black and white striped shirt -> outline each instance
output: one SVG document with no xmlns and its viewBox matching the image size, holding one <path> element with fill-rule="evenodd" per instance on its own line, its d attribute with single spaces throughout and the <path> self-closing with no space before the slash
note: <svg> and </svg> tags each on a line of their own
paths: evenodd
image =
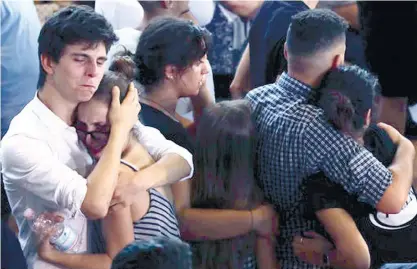
<svg viewBox="0 0 417 269">
<path fill-rule="evenodd" d="M 147 192 L 149 192 L 150 198 L 150 202 L 149 207 L 147 212 L 140 220 L 133 222 L 134 228 L 134 234 L 135 240 L 143 239 L 147 239 L 155 237 L 159 237 L 180 238 L 180 232 L 177 219 L 175 213 L 175 211 L 171 203 L 155 189 L 151 189 Z"/>
</svg>

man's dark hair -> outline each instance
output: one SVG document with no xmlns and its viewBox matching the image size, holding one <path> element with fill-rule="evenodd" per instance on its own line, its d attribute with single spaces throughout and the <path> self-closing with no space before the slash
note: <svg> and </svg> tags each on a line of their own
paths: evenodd
<svg viewBox="0 0 417 269">
<path fill-rule="evenodd" d="M 101 15 L 95 12 L 91 7 L 85 6 L 77 6 L 73 5 L 65 8 L 54 14 L 43 26 L 40 32 L 38 40 L 39 46 L 38 51 L 39 59 L 42 54 L 51 57 L 54 62 L 58 63 L 66 46 L 79 43 L 85 43 L 90 46 L 95 46 L 103 41 L 107 52 L 111 45 L 118 39 L 114 32 L 110 23 Z M 38 82 L 38 88 L 43 87 L 46 79 L 46 74 L 41 64 L 40 69 L 40 74 Z"/>
<path fill-rule="evenodd" d="M 196 26 L 190 21 L 169 17 L 163 17 L 152 20 L 150 24 L 146 27 L 141 36 L 134 55 L 134 59 L 137 69 L 137 80 L 141 85 L 145 86 L 145 90 L 149 90 L 146 86 L 155 86 L 165 77 L 165 65 L 172 65 L 183 71 L 195 62 L 200 60 L 207 52 L 211 41 L 209 32 L 203 28 Z"/>
<path fill-rule="evenodd" d="M 341 17 L 332 11 L 323 9 L 314 9 L 300 12 L 292 17 L 290 25 L 288 29 L 286 41 L 289 53 L 296 56 L 311 56 L 318 52 L 328 49 L 338 41 L 345 39 L 345 34 L 349 24 Z"/>
<path fill-rule="evenodd" d="M 366 113 L 372 108 L 375 94 L 379 89 L 377 78 L 365 70 L 357 66 L 340 66 L 340 67 L 330 70 L 323 80 L 319 90 L 320 96 L 318 104 L 324 111 L 324 115 L 335 128 L 341 131 L 352 134 L 362 135 L 364 130 Z"/>
<path fill-rule="evenodd" d="M 191 251 L 188 244 L 177 239 L 161 237 L 157 237 L 147 240 L 137 240 L 127 246 L 114 258 L 111 269 L 134 269 L 141 268 L 164 269 L 192 269 Z"/>
</svg>

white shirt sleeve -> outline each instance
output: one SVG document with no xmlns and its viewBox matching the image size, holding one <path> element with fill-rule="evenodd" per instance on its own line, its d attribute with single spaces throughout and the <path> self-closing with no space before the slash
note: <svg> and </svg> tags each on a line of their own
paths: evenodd
<svg viewBox="0 0 417 269">
<path fill-rule="evenodd" d="M 95 11 L 100 14 L 104 16 L 112 25 L 115 31 L 116 30 L 124 28 L 129 27 L 135 28 L 139 26 L 142 21 L 144 16 L 144 12 L 142 7 L 137 0 L 95 0 Z"/>
<path fill-rule="evenodd" d="M 177 154 L 184 158 L 190 166 L 191 170 L 189 175 L 181 180 L 185 180 L 191 178 L 193 174 L 194 170 L 193 164 L 192 155 L 189 151 L 184 148 L 179 146 L 173 142 L 167 139 L 161 134 L 159 130 L 151 127 L 145 126 L 141 123 L 139 121 L 136 125 L 138 132 L 138 140 L 140 144 L 144 146 L 155 161 L 159 160 L 166 155 L 172 153 Z"/>
<path fill-rule="evenodd" d="M 6 143 L 2 143 L 2 171 L 4 179 L 7 184 L 18 186 L 35 195 L 46 202 L 51 203 L 60 208 L 67 209 L 74 213 L 80 209 L 87 191 L 87 180 L 80 175 L 75 171 L 61 162 L 52 152 L 49 146 L 44 142 L 37 139 L 19 136 L 13 136 L 8 138 Z"/>
</svg>

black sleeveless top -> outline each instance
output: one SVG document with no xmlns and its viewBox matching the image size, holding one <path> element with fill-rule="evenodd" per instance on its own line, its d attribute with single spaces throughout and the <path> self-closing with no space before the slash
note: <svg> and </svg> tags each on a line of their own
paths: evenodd
<svg viewBox="0 0 417 269">
<path fill-rule="evenodd" d="M 304 197 L 307 211 L 304 216 L 309 219 L 316 219 L 315 212 L 325 209 L 334 208 L 343 208 L 352 216 L 356 223 L 358 228 L 368 245 L 371 254 L 372 268 L 379 266 L 385 263 L 400 262 L 417 262 L 417 203 L 416 192 L 411 188 L 408 199 L 400 213 L 396 214 L 385 214 L 377 211 L 369 205 L 358 201 L 357 196 L 350 194 L 344 190 L 342 186 L 331 181 L 321 172 L 306 178 L 303 185 Z M 386 166 L 390 165 L 396 153 L 396 147 L 391 140 L 386 132 L 375 125 L 369 127 L 364 137 L 364 146 L 379 160 Z M 324 235 L 331 241 L 330 237 L 321 225 L 316 227 L 316 231 Z"/>
</svg>

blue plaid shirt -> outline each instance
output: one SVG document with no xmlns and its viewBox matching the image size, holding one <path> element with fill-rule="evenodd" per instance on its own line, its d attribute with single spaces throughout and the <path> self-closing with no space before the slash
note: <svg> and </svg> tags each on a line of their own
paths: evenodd
<svg viewBox="0 0 417 269">
<path fill-rule="evenodd" d="M 314 229 L 315 223 L 307 220 L 303 217 L 304 210 L 301 201 L 302 196 L 300 187 L 303 180 L 307 176 L 322 170 L 330 179 L 342 185 L 350 193 L 358 195 L 359 200 L 375 206 L 392 181 L 392 173 L 385 167 L 369 152 L 352 139 L 336 131 L 326 120 L 321 109 L 310 104 L 315 92 L 308 86 L 284 73 L 276 83 L 263 86 L 251 91 L 246 97 L 251 104 L 256 127 L 259 137 L 257 149 L 258 160 L 257 177 L 268 201 L 274 205 L 280 214 L 280 235 L 277 246 L 277 253 L 283 268 L 319 268 L 299 261 L 293 253 L 291 243 L 293 236 L 305 231 Z"/>
</svg>

